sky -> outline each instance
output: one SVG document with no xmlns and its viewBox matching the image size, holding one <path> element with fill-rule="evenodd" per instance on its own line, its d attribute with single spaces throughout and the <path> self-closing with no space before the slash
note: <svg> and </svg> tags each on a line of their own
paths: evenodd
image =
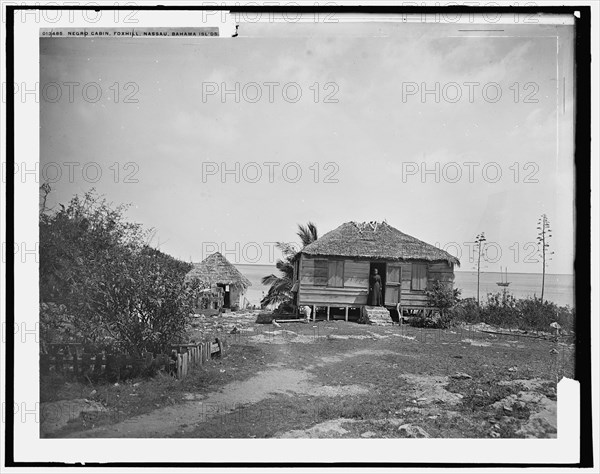
<svg viewBox="0 0 600 474">
<path fill-rule="evenodd" d="M 152 244 L 183 261 L 199 261 L 218 249 L 233 263 L 273 263 L 278 254 L 272 250 L 275 241 L 296 242 L 297 223 L 315 222 L 321 235 L 348 221 L 382 221 L 460 257 L 462 270 L 474 269 L 472 240 L 483 230 L 488 242 L 483 271 L 542 272 L 535 248 L 537 219 L 545 212 L 552 226 L 550 273 L 573 273 L 573 77 L 572 26 L 507 25 L 502 33 L 459 33 L 460 25 L 342 22 L 334 24 L 243 24 L 237 38 L 127 39 L 44 38 L 40 40 L 40 170 L 52 183 L 51 206 L 93 188 L 115 204 L 132 203 L 127 217 L 156 230 Z M 79 82 L 70 101 L 67 84 Z"/>
</svg>

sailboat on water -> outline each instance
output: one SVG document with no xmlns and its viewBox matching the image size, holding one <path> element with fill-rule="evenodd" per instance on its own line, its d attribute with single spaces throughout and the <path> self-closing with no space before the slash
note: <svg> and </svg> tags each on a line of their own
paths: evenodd
<svg viewBox="0 0 600 474">
<path fill-rule="evenodd" d="M 504 275 L 502 272 L 502 267 L 500 267 L 500 271 L 501 281 L 496 283 L 498 284 L 497 285 L 501 287 L 508 287 L 510 284 L 509 280 L 508 282 L 507 271 L 507 267 L 505 267 L 504 271 Z"/>
</svg>

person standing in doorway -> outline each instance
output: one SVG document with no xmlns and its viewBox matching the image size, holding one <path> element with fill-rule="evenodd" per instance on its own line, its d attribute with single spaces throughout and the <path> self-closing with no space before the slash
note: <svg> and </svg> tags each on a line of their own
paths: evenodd
<svg viewBox="0 0 600 474">
<path fill-rule="evenodd" d="M 371 279 L 371 289 L 372 293 L 371 298 L 371 306 L 382 306 L 382 281 L 377 269 L 374 269 L 372 278 Z"/>
</svg>

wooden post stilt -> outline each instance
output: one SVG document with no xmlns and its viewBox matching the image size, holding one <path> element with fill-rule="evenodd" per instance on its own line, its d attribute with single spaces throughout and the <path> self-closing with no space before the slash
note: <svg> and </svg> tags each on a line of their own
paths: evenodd
<svg viewBox="0 0 600 474">
<path fill-rule="evenodd" d="M 316 305 L 313 305 L 312 309 L 313 311 L 313 322 L 316 322 Z"/>
<path fill-rule="evenodd" d="M 348 322 L 348 318 L 349 308 L 347 305 L 345 308 L 345 321 Z"/>
<path fill-rule="evenodd" d="M 331 320 L 330 319 L 330 306 L 327 306 L 327 321 Z"/>
</svg>

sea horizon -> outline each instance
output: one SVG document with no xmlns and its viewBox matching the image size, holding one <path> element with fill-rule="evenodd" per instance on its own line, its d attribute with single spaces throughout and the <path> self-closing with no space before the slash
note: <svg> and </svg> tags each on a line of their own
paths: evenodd
<svg viewBox="0 0 600 474">
<path fill-rule="evenodd" d="M 541 295 L 541 283 L 542 273 L 524 272 L 481 271 L 479 280 L 480 294 L 481 301 L 485 301 L 488 293 L 496 293 L 502 291 L 504 287 L 500 287 L 497 283 L 506 276 L 509 282 L 508 292 L 518 298 L 525 298 Z M 546 273 L 544 298 L 560 306 L 575 307 L 574 292 L 574 273 Z M 233 264 L 251 281 L 252 286 L 248 288 L 246 296 L 251 304 L 258 305 L 270 287 L 262 285 L 261 278 L 271 273 L 278 274 L 278 270 L 275 265 L 267 264 Z M 460 289 L 462 298 L 477 297 L 477 271 L 471 270 L 455 271 L 454 287 Z"/>
<path fill-rule="evenodd" d="M 239 267 L 271 267 L 277 270 L 276 266 L 273 264 L 247 263 L 235 263 L 234 266 Z M 542 272 L 520 272 L 516 271 L 514 272 L 508 272 L 508 274 L 521 274 L 542 275 Z M 555 272 L 551 273 L 546 271 L 545 275 L 567 275 L 574 276 L 576 273 L 565 273 Z M 454 270 L 454 273 L 477 273 L 476 270 Z M 481 274 L 486 273 L 502 273 L 504 276 L 505 272 L 503 271 L 485 271 L 481 270 L 480 272 Z"/>
</svg>

